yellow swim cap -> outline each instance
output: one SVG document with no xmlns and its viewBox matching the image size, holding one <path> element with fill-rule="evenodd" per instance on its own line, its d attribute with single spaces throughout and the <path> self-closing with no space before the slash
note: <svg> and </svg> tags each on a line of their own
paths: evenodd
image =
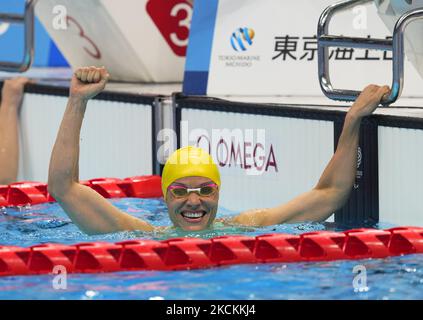
<svg viewBox="0 0 423 320">
<path fill-rule="evenodd" d="M 211 156 L 205 151 L 203 149 L 191 146 L 187 146 L 176 150 L 167 160 L 162 173 L 162 189 L 165 200 L 166 198 L 167 190 L 170 184 L 171 184 L 178 179 L 191 176 L 205 177 L 210 179 L 219 186 L 221 184 L 219 171 Z"/>
</svg>

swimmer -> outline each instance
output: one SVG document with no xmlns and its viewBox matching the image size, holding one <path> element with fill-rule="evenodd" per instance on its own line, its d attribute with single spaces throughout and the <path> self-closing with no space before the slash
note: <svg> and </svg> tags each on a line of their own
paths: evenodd
<svg viewBox="0 0 423 320">
<path fill-rule="evenodd" d="M 18 173 L 19 155 L 18 119 L 18 114 L 23 98 L 25 84 L 30 83 L 29 79 L 21 77 L 4 81 L 2 91 L 0 111 L 0 184 L 5 185 L 16 182 Z"/>
<path fill-rule="evenodd" d="M 67 106 L 52 153 L 49 170 L 48 190 L 62 207 L 74 223 L 83 231 L 89 234 L 97 234 L 131 230 L 154 231 L 159 229 L 148 223 L 121 211 L 95 191 L 86 186 L 79 184 L 78 167 L 80 132 L 88 100 L 102 92 L 110 76 L 105 68 L 88 67 L 79 69 L 75 72 L 71 81 L 70 94 Z M 388 86 L 369 85 L 365 88 L 347 113 L 337 149 L 314 188 L 277 207 L 243 212 L 226 222 L 230 224 L 256 227 L 304 221 L 323 221 L 344 205 L 348 199 L 355 180 L 357 153 L 361 120 L 372 113 L 377 107 L 382 97 L 390 92 Z M 162 175 L 162 188 L 170 219 L 175 227 L 188 231 L 198 231 L 211 228 L 216 219 L 221 182 L 218 168 L 208 153 L 201 149 L 193 147 L 185 147 L 174 152 L 166 162 Z"/>
</svg>

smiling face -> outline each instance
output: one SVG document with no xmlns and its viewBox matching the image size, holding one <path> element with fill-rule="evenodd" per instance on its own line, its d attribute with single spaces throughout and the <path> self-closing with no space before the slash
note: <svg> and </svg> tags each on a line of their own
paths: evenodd
<svg viewBox="0 0 423 320">
<path fill-rule="evenodd" d="M 187 231 L 197 231 L 209 228 L 216 216 L 218 205 L 219 191 L 209 196 L 201 196 L 196 192 L 191 192 L 185 197 L 178 198 L 173 195 L 172 192 L 168 191 L 166 197 L 166 202 L 168 207 L 169 217 L 175 226 Z M 177 180 L 172 183 L 171 186 L 180 186 L 188 188 L 199 188 L 205 185 L 214 184 L 213 181 L 208 178 L 202 177 L 186 177 Z"/>
</svg>

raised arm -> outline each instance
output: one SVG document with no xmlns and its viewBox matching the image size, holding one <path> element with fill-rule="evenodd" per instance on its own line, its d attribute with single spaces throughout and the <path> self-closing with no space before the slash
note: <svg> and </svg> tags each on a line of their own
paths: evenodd
<svg viewBox="0 0 423 320">
<path fill-rule="evenodd" d="M 22 102 L 24 89 L 25 84 L 29 82 L 28 78 L 17 78 L 9 80 L 5 80 L 3 85 L 0 112 L 0 184 L 8 184 L 16 182 L 18 172 L 19 156 L 18 118 L 19 109 Z"/>
<path fill-rule="evenodd" d="M 371 114 L 377 107 L 382 97 L 390 91 L 388 86 L 381 87 L 374 85 L 369 85 L 362 92 L 350 109 L 346 115 L 344 125 L 338 144 L 337 149 L 323 173 L 317 184 L 312 190 L 298 196 L 292 200 L 275 208 L 249 211 L 242 213 L 233 219 L 233 222 L 244 225 L 257 226 L 266 226 L 288 222 L 311 221 L 323 221 L 329 217 L 332 213 L 343 206 L 348 199 L 355 180 L 356 172 L 357 151 L 358 147 L 360 125 L 362 118 Z"/>
<path fill-rule="evenodd" d="M 79 150 L 80 132 L 88 100 L 94 97 L 103 90 L 108 80 L 109 76 L 105 68 L 90 67 L 78 69 L 73 76 L 71 81 L 70 94 L 68 102 L 52 153 L 50 162 L 48 184 L 49 193 L 54 197 L 74 223 L 83 231 L 90 234 L 108 233 L 129 230 L 153 231 L 153 227 L 147 223 L 117 209 L 99 194 L 90 188 L 79 183 Z"/>
</svg>

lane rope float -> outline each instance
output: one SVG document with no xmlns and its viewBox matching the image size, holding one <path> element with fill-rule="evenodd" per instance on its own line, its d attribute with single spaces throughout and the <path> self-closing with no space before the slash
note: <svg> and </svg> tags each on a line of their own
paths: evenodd
<svg viewBox="0 0 423 320">
<path fill-rule="evenodd" d="M 91 273 L 145 270 L 159 270 L 163 271 L 196 269 L 239 264 L 318 261 L 348 260 L 374 258 L 382 258 L 407 254 L 423 253 L 423 228 L 413 227 L 398 227 L 385 230 L 369 229 L 358 229 L 341 232 L 318 231 L 299 235 L 283 234 L 270 234 L 253 237 L 243 236 L 222 236 L 211 239 L 183 238 L 168 239 L 164 241 L 142 240 L 132 240 L 114 243 L 96 242 L 72 245 L 52 244 L 41 244 L 26 248 L 11 246 L 0 246 L 0 276 L 43 274 L 52 273 L 53 268 L 59 265 L 65 267 L 68 273 Z"/>
<path fill-rule="evenodd" d="M 319 261 L 348 260 L 388 257 L 409 254 L 423 253 L 423 227 L 396 227 L 384 230 L 361 228 L 342 232 L 320 231 L 305 233 L 300 235 L 284 234 L 267 234 L 254 237 L 238 235 L 230 236 L 222 236 L 210 239 L 188 238 L 175 238 L 162 241 L 146 240 L 132 240 L 113 243 L 101 242 L 81 243 L 73 245 L 55 244 L 40 244 L 25 248 L 14 246 L 0 246 L 0 276 L 50 274 L 55 266 L 64 266 L 68 273 L 92 273 L 146 270 L 157 270 L 164 271 L 197 269 L 239 264 L 273 263 Z M 140 176 L 123 179 L 107 178 L 95 179 L 81 182 L 108 198 L 136 197 L 141 198 L 162 197 L 160 176 Z M 0 186 L 0 206 L 13 206 L 51 202 L 55 201 L 48 193 L 46 184 L 35 182 L 21 182 L 5 186 Z"/>
</svg>

